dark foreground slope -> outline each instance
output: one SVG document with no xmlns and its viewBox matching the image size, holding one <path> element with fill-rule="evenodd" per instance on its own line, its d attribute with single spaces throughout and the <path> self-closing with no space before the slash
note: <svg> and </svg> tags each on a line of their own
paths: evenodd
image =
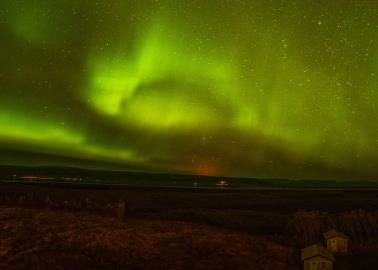
<svg viewBox="0 0 378 270">
<path fill-rule="evenodd" d="M 0 208 L 0 269 L 86 269 L 90 270 L 101 269 L 251 269 L 274 269 L 279 270 L 298 269 L 291 260 L 293 256 L 292 249 L 255 236 L 191 223 L 181 222 L 135 219 L 128 219 L 120 221 L 110 217 L 101 217 L 89 214 L 47 210 Z"/>
<path fill-rule="evenodd" d="M 322 242 L 322 232 L 331 229 L 339 229 L 350 237 L 350 253 L 346 256 L 338 257 L 334 270 L 375 269 L 378 262 L 378 190 L 305 189 L 213 190 L 165 188 L 128 188 L 118 189 L 68 185 L 64 186 L 12 184 L 0 184 L 0 269 L 172 269 L 300 269 L 300 248 L 315 243 Z M 123 219 L 115 218 L 120 205 L 124 206 L 122 213 Z"/>
</svg>

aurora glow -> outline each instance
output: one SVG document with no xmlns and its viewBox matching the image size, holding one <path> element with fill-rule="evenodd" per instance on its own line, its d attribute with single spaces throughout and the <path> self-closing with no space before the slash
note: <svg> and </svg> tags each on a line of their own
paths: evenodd
<svg viewBox="0 0 378 270">
<path fill-rule="evenodd" d="M 237 176 L 295 178 L 378 179 L 378 1 L 315 1 L 305 0 L 283 1 L 180 0 L 100 1 L 3 0 L 0 5 L 0 147 L 6 155 L 0 155 L 0 164 L 47 165 L 63 165 L 98 168 Z"/>
</svg>

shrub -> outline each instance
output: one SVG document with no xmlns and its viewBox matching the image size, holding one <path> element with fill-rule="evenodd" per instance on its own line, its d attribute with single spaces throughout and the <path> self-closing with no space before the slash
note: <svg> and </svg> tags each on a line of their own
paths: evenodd
<svg viewBox="0 0 378 270">
<path fill-rule="evenodd" d="M 331 229 L 336 229 L 346 234 L 354 242 L 361 243 L 378 241 L 378 211 L 369 211 L 362 209 L 354 210 L 333 214 L 321 211 L 299 211 L 294 214 L 289 224 L 289 228 L 293 234 L 293 237 L 296 243 L 302 246 L 309 245 L 323 240 L 322 234 Z"/>
</svg>

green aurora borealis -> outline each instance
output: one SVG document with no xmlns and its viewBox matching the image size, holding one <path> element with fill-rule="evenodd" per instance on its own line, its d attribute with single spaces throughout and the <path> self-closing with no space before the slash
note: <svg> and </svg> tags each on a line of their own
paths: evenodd
<svg viewBox="0 0 378 270">
<path fill-rule="evenodd" d="M 292 0 L 249 1 L 213 0 L 110 0 L 106 1 L 62 0 L 1 0 L 0 8 L 0 163 L 23 165 L 59 165 L 109 169 L 258 177 L 355 179 L 378 179 L 378 1 L 340 0 L 328 1 Z"/>
</svg>

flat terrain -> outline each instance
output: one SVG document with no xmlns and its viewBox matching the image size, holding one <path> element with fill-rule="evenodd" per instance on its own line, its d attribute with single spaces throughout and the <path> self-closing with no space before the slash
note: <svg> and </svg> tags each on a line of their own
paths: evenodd
<svg viewBox="0 0 378 270">
<path fill-rule="evenodd" d="M 58 187 L 15 184 L 1 184 L 0 192 L 0 269 L 226 269 L 300 269 L 300 248 L 314 242 L 322 242 L 322 231 L 336 227 L 351 236 L 351 251 L 348 256 L 337 258 L 336 270 L 357 269 L 374 269 L 378 262 L 378 190 L 293 190 L 289 189 L 275 190 L 214 190 L 162 188 L 125 188 L 121 189 L 65 186 Z M 119 205 L 125 206 L 120 217 Z"/>
</svg>

